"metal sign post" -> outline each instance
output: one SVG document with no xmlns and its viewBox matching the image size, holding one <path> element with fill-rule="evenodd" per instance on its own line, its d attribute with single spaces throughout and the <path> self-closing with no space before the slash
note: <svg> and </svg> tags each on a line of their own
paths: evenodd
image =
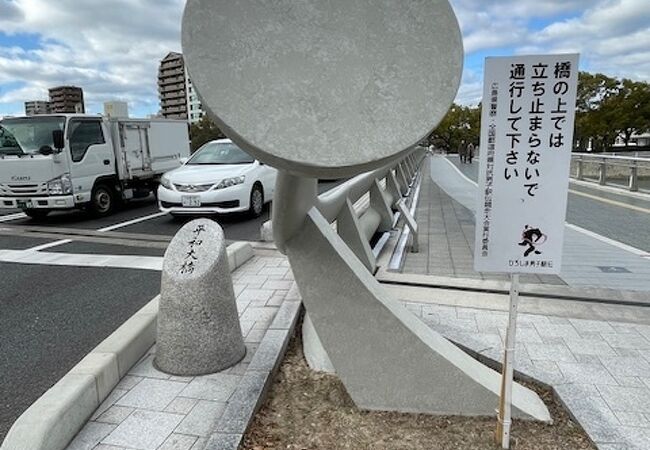
<svg viewBox="0 0 650 450">
<path fill-rule="evenodd" d="M 503 449 L 508 449 L 510 440 L 511 414 L 513 374 L 514 368 L 516 340 L 516 325 L 518 309 L 519 293 L 519 274 L 514 272 L 511 276 L 510 295 L 508 327 L 506 333 L 505 350 L 504 354 L 502 378 L 501 391 L 496 434 L 496 443 L 501 445 Z"/>
</svg>

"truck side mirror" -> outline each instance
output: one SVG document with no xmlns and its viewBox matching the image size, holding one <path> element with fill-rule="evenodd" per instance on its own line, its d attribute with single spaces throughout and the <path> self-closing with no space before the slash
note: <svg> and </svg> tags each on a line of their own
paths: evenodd
<svg viewBox="0 0 650 450">
<path fill-rule="evenodd" d="M 54 130 L 52 133 L 53 142 L 55 150 L 61 151 L 64 147 L 64 140 L 63 131 L 61 130 Z"/>
</svg>

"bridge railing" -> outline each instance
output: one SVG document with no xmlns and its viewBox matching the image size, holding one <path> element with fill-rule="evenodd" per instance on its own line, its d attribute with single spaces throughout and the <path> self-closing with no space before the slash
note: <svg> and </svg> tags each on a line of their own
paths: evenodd
<svg viewBox="0 0 650 450">
<path fill-rule="evenodd" d="M 376 267 L 375 254 L 370 245 L 376 233 L 387 233 L 395 226 L 398 219 L 402 216 L 412 236 L 411 251 L 417 252 L 417 226 L 407 210 L 407 201 L 411 196 L 426 150 L 422 148 L 416 148 L 401 159 L 382 168 L 361 174 L 318 196 L 316 206 L 325 219 L 331 223 L 335 221 L 338 234 L 370 271 L 374 272 Z M 367 205 L 359 209 L 352 206 L 363 198 L 368 193 Z"/>
<path fill-rule="evenodd" d="M 571 177 L 577 180 L 587 181 L 597 183 L 601 185 L 608 185 L 627 189 L 634 192 L 638 191 L 645 192 L 650 192 L 650 158 L 646 158 L 610 155 L 597 155 L 585 153 L 573 153 L 571 161 Z"/>
</svg>

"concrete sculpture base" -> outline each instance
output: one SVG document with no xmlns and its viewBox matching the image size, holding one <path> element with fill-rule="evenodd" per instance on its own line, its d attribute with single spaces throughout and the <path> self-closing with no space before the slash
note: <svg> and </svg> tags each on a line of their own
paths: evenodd
<svg viewBox="0 0 650 450">
<path fill-rule="evenodd" d="M 197 219 L 183 226 L 171 241 L 164 258 L 158 320 L 157 342 L 155 364 L 162 371 L 177 375 L 196 375 L 218 372 L 236 364 L 244 357 L 246 350 L 241 331 L 226 251 L 225 237 L 221 228 L 216 222 L 206 219 Z"/>
<path fill-rule="evenodd" d="M 302 227 L 285 245 L 305 305 L 319 338 L 336 371 L 357 406 L 366 409 L 425 413 L 493 416 L 498 403 L 500 375 L 469 356 L 423 323 L 390 297 L 334 231 L 316 208 L 311 208 Z M 513 417 L 550 421 L 549 411 L 536 393 L 516 383 L 513 387 Z"/>
</svg>

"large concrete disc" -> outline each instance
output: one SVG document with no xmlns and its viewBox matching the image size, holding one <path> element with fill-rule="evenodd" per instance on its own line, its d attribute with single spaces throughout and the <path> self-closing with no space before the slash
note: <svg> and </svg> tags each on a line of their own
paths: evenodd
<svg viewBox="0 0 650 450">
<path fill-rule="evenodd" d="M 183 50 L 190 77 L 207 111 L 228 136 L 260 160 L 291 172 L 316 177 L 342 177 L 381 166 L 425 137 L 440 121 L 453 101 L 460 81 L 463 53 L 461 36 L 456 18 L 447 0 L 236 0 L 188 0 L 183 19 Z"/>
</svg>

